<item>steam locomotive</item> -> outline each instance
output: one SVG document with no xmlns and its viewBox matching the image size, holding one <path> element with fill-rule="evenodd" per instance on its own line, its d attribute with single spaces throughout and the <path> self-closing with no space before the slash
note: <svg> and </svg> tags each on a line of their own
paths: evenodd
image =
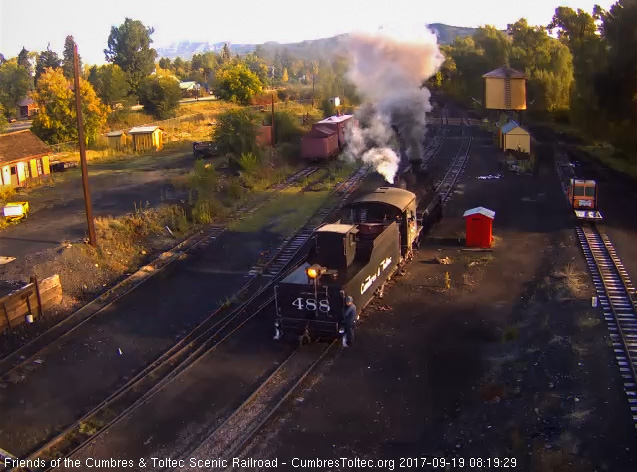
<svg viewBox="0 0 637 472">
<path fill-rule="evenodd" d="M 400 266 L 411 259 L 421 233 L 423 222 L 426 226 L 443 215 L 431 203 L 423 210 L 428 212 L 424 218 L 419 218 L 416 194 L 405 189 L 393 187 L 382 187 L 364 195 L 344 207 L 337 223 L 321 225 L 314 233 L 314 246 L 305 261 L 275 286 L 276 315 L 275 326 L 275 340 L 295 337 L 302 342 L 320 339 L 332 339 L 342 336 L 344 330 L 341 325 L 343 309 L 346 297 L 351 296 L 359 312 L 369 303 L 377 292 L 382 293 L 384 285 Z"/>
</svg>

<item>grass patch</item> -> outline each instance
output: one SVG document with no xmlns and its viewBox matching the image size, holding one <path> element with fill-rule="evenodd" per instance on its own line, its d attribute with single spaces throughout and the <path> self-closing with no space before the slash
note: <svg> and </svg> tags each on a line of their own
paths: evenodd
<svg viewBox="0 0 637 472">
<path fill-rule="evenodd" d="M 578 270 L 574 264 L 570 263 L 560 270 L 556 271 L 551 275 L 554 278 L 559 280 L 553 285 L 558 295 L 570 298 L 578 298 L 584 295 L 586 288 L 585 277 L 585 273 Z"/>
<path fill-rule="evenodd" d="M 614 147 L 608 144 L 601 144 L 586 146 L 578 146 L 579 149 L 590 155 L 605 165 L 613 169 L 631 176 L 637 180 L 637 158 L 633 155 L 629 157 L 618 155 Z"/>
<path fill-rule="evenodd" d="M 257 232 L 266 229 L 287 236 L 291 234 L 306 222 L 308 218 L 322 206 L 323 206 L 330 192 L 326 191 L 320 192 L 304 192 L 282 193 L 249 218 L 232 224 L 231 229 L 235 231 L 244 232 Z"/>
<path fill-rule="evenodd" d="M 506 326 L 502 331 L 501 339 L 502 343 L 504 343 L 514 341 L 518 339 L 519 337 L 519 328 L 516 326 Z"/>
</svg>

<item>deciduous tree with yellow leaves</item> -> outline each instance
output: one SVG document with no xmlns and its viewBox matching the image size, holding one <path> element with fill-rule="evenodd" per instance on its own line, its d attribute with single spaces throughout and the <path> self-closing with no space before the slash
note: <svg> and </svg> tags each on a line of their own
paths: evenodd
<svg viewBox="0 0 637 472">
<path fill-rule="evenodd" d="M 38 103 L 39 111 L 33 121 L 32 130 L 42 139 L 50 143 L 70 142 L 78 139 L 77 121 L 75 104 L 74 85 L 64 75 L 62 69 L 46 69 L 38 81 L 37 87 L 32 96 L 33 100 Z M 80 77 L 80 93 L 85 137 L 88 144 L 95 141 L 99 133 L 105 125 L 108 111 L 96 94 L 91 84 Z"/>
</svg>

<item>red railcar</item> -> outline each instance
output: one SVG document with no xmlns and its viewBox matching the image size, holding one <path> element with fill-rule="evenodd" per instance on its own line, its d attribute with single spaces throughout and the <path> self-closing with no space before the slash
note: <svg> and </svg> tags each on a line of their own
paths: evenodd
<svg viewBox="0 0 637 472">
<path fill-rule="evenodd" d="M 315 125 L 312 130 L 303 137 L 301 143 L 301 157 L 304 159 L 327 159 L 337 154 L 339 150 L 338 136 L 336 131 L 326 127 Z"/>
</svg>

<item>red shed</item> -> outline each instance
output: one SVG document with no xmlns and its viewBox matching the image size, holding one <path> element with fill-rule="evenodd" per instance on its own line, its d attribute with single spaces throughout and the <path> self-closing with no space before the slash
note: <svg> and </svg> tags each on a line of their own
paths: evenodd
<svg viewBox="0 0 637 472">
<path fill-rule="evenodd" d="M 492 243 L 492 223 L 495 215 L 494 211 L 482 207 L 478 207 L 466 211 L 463 215 L 466 223 L 466 246 L 469 247 L 490 248 Z"/>
<path fill-rule="evenodd" d="M 314 128 L 304 136 L 303 136 L 301 144 L 301 156 L 305 159 L 315 159 L 319 158 L 326 159 L 338 153 L 338 136 L 337 131 L 326 127 L 314 126 Z"/>
</svg>

